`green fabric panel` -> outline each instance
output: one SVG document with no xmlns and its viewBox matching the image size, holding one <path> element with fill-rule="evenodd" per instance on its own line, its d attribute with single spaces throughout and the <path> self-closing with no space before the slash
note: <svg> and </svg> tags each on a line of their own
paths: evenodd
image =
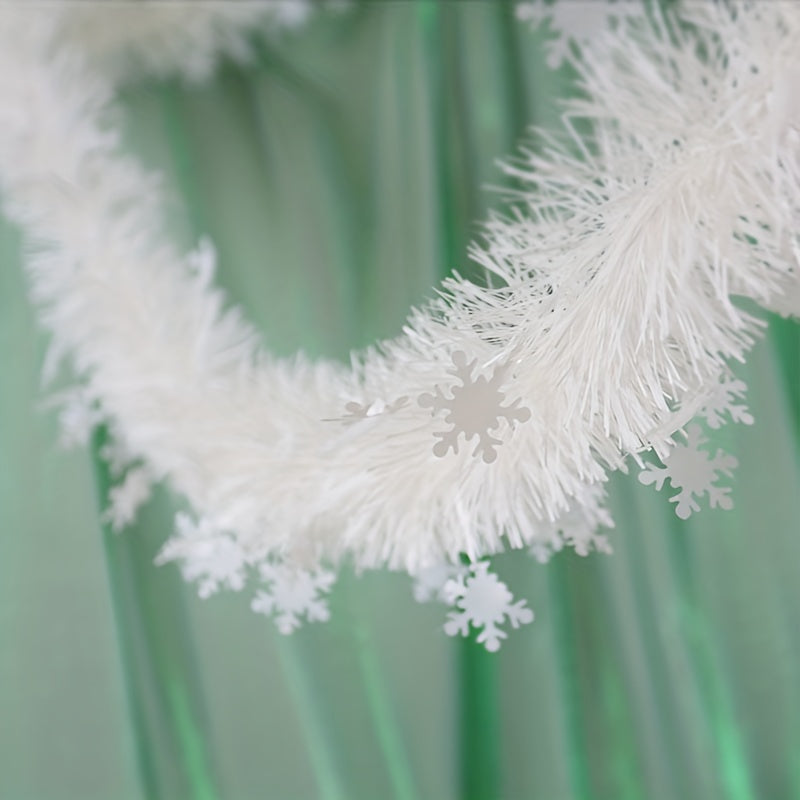
<svg viewBox="0 0 800 800">
<path fill-rule="evenodd" d="M 133 529 L 116 538 L 101 530 L 91 454 L 58 450 L 55 419 L 41 410 L 39 375 L 45 345 L 26 303 L 18 236 L 5 224 L 0 227 L 0 355 L 5 368 L 0 415 L 0 797 L 21 800 L 108 798 L 344 799 L 485 797 L 492 800 L 596 798 L 732 800 L 800 796 L 800 638 L 797 625 L 800 503 L 800 353 L 796 322 L 779 321 L 742 369 L 756 425 L 723 429 L 713 442 L 738 457 L 733 512 L 704 510 L 684 524 L 666 499 L 629 475 L 611 480 L 614 557 L 561 554 L 545 567 L 518 553 L 494 558 L 497 571 L 536 612 L 536 622 L 515 633 L 491 658 L 442 634 L 443 608 L 415 604 L 404 575 L 343 573 L 331 599 L 332 620 L 282 638 L 269 620 L 249 612 L 247 594 L 198 599 L 174 566 L 150 567 L 180 501 L 160 492 Z M 259 327 L 272 351 L 344 358 L 350 350 L 398 333 L 410 306 L 422 302 L 451 268 L 470 275 L 465 248 L 496 199 L 484 186 L 503 184 L 494 160 L 511 151 L 530 122 L 555 126 L 569 74 L 548 72 L 539 38 L 514 22 L 510 4 L 383 2 L 318 17 L 304 30 L 263 44 L 254 65 L 224 66 L 213 83 L 198 89 L 172 82 L 136 84 L 123 93 L 128 147 L 165 174 L 170 231 L 185 246 L 208 234 L 220 253 L 219 282 Z"/>
</svg>

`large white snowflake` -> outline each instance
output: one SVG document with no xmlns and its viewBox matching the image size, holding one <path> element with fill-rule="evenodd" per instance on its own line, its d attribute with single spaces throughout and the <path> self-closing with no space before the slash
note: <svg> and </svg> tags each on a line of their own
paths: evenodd
<svg viewBox="0 0 800 800">
<path fill-rule="evenodd" d="M 176 535 L 167 541 L 156 558 L 156 564 L 163 564 L 172 561 L 178 561 L 185 581 L 198 581 L 198 595 L 206 599 L 224 586 L 235 591 L 241 590 L 245 584 L 247 560 L 245 552 L 232 536 L 221 532 L 207 519 L 195 521 L 187 514 L 181 512 L 175 516 Z"/>
<path fill-rule="evenodd" d="M 473 372 L 478 362 L 477 357 L 468 363 L 465 352 L 457 351 L 451 356 L 455 368 L 447 371 L 461 380 L 461 385 L 451 386 L 449 396 L 437 385 L 433 394 L 425 393 L 419 396 L 418 403 L 422 408 L 431 408 L 433 416 L 447 410 L 444 421 L 450 424 L 450 430 L 433 433 L 439 440 L 432 449 L 436 456 L 443 457 L 452 449 L 454 453 L 458 453 L 458 440 L 463 434 L 465 441 L 478 436 L 478 442 L 473 453 L 474 457 L 481 453 L 484 463 L 492 463 L 497 457 L 497 446 L 502 445 L 503 441 L 491 435 L 500 425 L 501 417 L 509 423 L 527 421 L 531 415 L 530 409 L 519 407 L 521 400 L 517 398 L 511 405 L 503 406 L 505 395 L 500 386 L 506 370 L 501 366 L 495 367 L 490 379 L 480 375 L 473 377 Z"/>
<path fill-rule="evenodd" d="M 494 652 L 499 649 L 502 639 L 508 638 L 506 632 L 498 626 L 506 620 L 515 628 L 533 621 L 534 615 L 523 600 L 516 601 L 507 587 L 494 573 L 490 572 L 488 560 L 471 564 L 468 573 L 448 582 L 444 588 L 449 603 L 459 609 L 449 613 L 443 630 L 449 635 L 469 635 L 470 626 L 480 629 L 477 639 L 477 643 L 483 643 L 488 651 Z"/>
<path fill-rule="evenodd" d="M 741 402 L 745 395 L 747 388 L 745 382 L 728 375 L 724 375 L 700 413 L 710 429 L 718 429 L 729 420 L 751 426 L 754 422 L 754 419 L 745 403 Z"/>
<path fill-rule="evenodd" d="M 712 508 L 719 507 L 727 510 L 732 508 L 733 502 L 729 496 L 730 488 L 717 486 L 716 482 L 721 475 L 731 476 L 732 470 L 738 463 L 734 457 L 719 449 L 712 458 L 708 451 L 701 449 L 702 445 L 708 442 L 699 425 L 693 424 L 687 428 L 687 444 L 676 444 L 664 461 L 663 468 L 649 462 L 639 476 L 639 481 L 646 485 L 655 484 L 656 490 L 660 491 L 668 477 L 672 488 L 681 490 L 670 498 L 670 502 L 676 503 L 676 515 L 682 519 L 687 519 L 692 513 L 701 510 L 695 498 L 708 495 L 709 504 Z"/>
<path fill-rule="evenodd" d="M 327 621 L 330 615 L 326 599 L 321 596 L 329 591 L 335 580 L 335 576 L 332 572 L 321 569 L 310 571 L 275 563 L 262 563 L 259 568 L 262 579 L 268 583 L 268 590 L 259 590 L 251 603 L 252 610 L 273 617 L 279 631 L 283 634 L 288 634 L 301 625 L 301 617 L 305 617 L 307 621 Z"/>
</svg>

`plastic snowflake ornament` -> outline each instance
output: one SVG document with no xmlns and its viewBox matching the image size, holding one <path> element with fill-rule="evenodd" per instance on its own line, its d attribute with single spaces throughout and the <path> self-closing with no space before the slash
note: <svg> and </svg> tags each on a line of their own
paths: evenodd
<svg viewBox="0 0 800 800">
<path fill-rule="evenodd" d="M 495 652 L 500 648 L 501 640 L 507 638 L 507 633 L 498 626 L 506 620 L 515 628 L 533 621 L 534 615 L 523 600 L 516 601 L 506 585 L 493 573 L 489 571 L 489 561 L 482 561 L 470 565 L 468 574 L 448 582 L 445 587 L 447 600 L 458 609 L 450 613 L 444 627 L 445 633 L 451 636 L 459 634 L 465 636 L 469 635 L 470 626 L 480 629 L 476 642 L 484 644 L 488 651 Z"/>
<path fill-rule="evenodd" d="M 417 400 L 422 408 L 431 408 L 433 416 L 443 411 L 448 411 L 444 419 L 451 426 L 449 430 L 433 434 L 440 440 L 433 447 L 434 455 L 444 457 L 451 449 L 458 454 L 458 439 L 462 434 L 466 440 L 478 437 L 478 443 L 473 453 L 476 457 L 480 452 L 485 463 L 492 463 L 497 457 L 497 447 L 503 442 L 489 433 L 497 429 L 502 417 L 509 423 L 527 421 L 531 415 L 530 409 L 518 407 L 522 401 L 518 398 L 509 406 L 502 405 L 506 394 L 499 388 L 505 373 L 505 367 L 497 366 L 488 380 L 484 375 L 472 376 L 478 361 L 477 357 L 468 363 L 465 352 L 457 351 L 452 356 L 454 367 L 449 373 L 456 376 L 462 383 L 451 388 L 449 397 L 437 384 L 434 394 L 424 393 Z"/>
<path fill-rule="evenodd" d="M 414 575 L 412 592 L 415 600 L 420 603 L 424 603 L 436 600 L 440 602 L 449 602 L 446 590 L 448 582 L 466 574 L 470 569 L 466 566 L 444 563 L 423 569 Z"/>
<path fill-rule="evenodd" d="M 737 459 L 719 449 L 712 459 L 708 451 L 700 448 L 708 441 L 698 424 L 688 426 L 686 444 L 677 444 L 664 461 L 663 468 L 650 463 L 638 476 L 639 481 L 646 485 L 655 484 L 656 491 L 660 491 L 668 477 L 672 487 L 681 490 L 670 498 L 670 502 L 676 503 L 676 515 L 682 519 L 686 519 L 701 508 L 694 497 L 708 496 L 710 507 L 728 510 L 734 506 L 729 496 L 730 488 L 717 486 L 716 482 L 721 474 L 731 476 L 733 468 L 737 466 Z"/>
<path fill-rule="evenodd" d="M 246 554 L 239 544 L 229 535 L 223 534 L 207 519 L 194 520 L 186 513 L 178 513 L 175 518 L 176 535 L 166 542 L 155 561 L 159 565 L 178 560 L 185 581 L 198 581 L 198 593 L 201 598 L 207 598 L 223 587 L 236 591 L 242 590 L 245 582 Z"/>
<path fill-rule="evenodd" d="M 263 563 L 259 568 L 262 579 L 269 584 L 268 590 L 260 590 L 251 603 L 252 610 L 273 617 L 279 631 L 283 634 L 289 634 L 301 625 L 301 616 L 308 621 L 328 621 L 330 614 L 326 600 L 322 595 L 329 592 L 336 578 L 332 572 L 320 569 L 309 571 L 275 563 Z"/>
<path fill-rule="evenodd" d="M 706 404 L 700 413 L 710 429 L 718 429 L 730 419 L 730 421 L 747 425 L 751 425 L 755 422 L 747 406 L 742 402 L 736 402 L 743 399 L 748 386 L 743 381 L 726 374 L 721 380 Z"/>
</svg>

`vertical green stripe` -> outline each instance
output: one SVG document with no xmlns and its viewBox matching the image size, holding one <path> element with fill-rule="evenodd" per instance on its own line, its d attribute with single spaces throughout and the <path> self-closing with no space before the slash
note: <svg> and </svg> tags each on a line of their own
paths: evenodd
<svg viewBox="0 0 800 800">
<path fill-rule="evenodd" d="M 331 733 L 324 728 L 317 705 L 320 699 L 316 695 L 313 686 L 314 680 L 302 658 L 297 652 L 295 642 L 280 636 L 277 641 L 277 647 L 285 681 L 291 694 L 298 717 L 308 744 L 308 752 L 321 800 L 350 800 L 350 796 L 346 788 L 347 784 L 340 773 L 330 746 Z"/>
<path fill-rule="evenodd" d="M 694 675 L 715 749 L 717 769 L 727 800 L 756 800 L 749 771 L 747 753 L 743 746 L 737 718 L 726 682 L 726 672 L 719 663 L 715 649 L 713 631 L 707 626 L 705 614 L 699 603 L 693 571 L 693 562 L 687 538 L 687 529 L 680 524 L 677 517 L 671 515 L 668 527 L 670 557 L 687 637 L 687 654 L 694 668 Z"/>
<path fill-rule="evenodd" d="M 362 622 L 358 621 L 355 630 L 354 643 L 356 654 L 375 734 L 384 757 L 394 796 L 398 800 L 414 800 L 418 795 L 408 757 L 389 694 L 382 675 L 380 665 L 369 631 Z"/>
<path fill-rule="evenodd" d="M 593 794 L 587 756 L 589 745 L 585 732 L 585 723 L 580 694 L 580 675 L 573 620 L 572 600 L 567 580 L 568 566 L 566 557 L 554 558 L 547 566 L 548 587 L 551 601 L 549 607 L 552 618 L 552 629 L 554 636 L 554 650 L 557 663 L 559 696 L 563 715 L 565 759 L 572 792 L 572 800 L 591 800 Z"/>
<path fill-rule="evenodd" d="M 207 725 L 195 668 L 196 661 L 189 644 L 180 584 L 174 573 L 156 572 L 149 549 L 153 544 L 145 514 L 138 523 L 129 527 L 124 534 L 116 534 L 107 523 L 100 523 L 124 681 L 131 720 L 133 727 L 142 785 L 148 800 L 171 800 L 178 797 L 190 800 L 213 800 L 218 797 L 211 759 L 212 746 L 207 740 Z M 113 480 L 107 465 L 100 455 L 108 439 L 107 431 L 102 426 L 93 435 L 91 453 L 101 518 Z"/>
</svg>

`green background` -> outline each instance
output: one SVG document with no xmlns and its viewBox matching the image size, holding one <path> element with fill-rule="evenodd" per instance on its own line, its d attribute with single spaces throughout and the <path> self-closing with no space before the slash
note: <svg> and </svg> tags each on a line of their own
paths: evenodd
<svg viewBox="0 0 800 800">
<path fill-rule="evenodd" d="M 151 561 L 171 529 L 172 501 L 161 491 L 130 530 L 118 536 L 100 528 L 97 487 L 108 479 L 90 452 L 60 450 L 55 416 L 44 410 L 39 374 L 46 342 L 26 301 L 19 232 L 0 221 L 0 680 L 0 797 L 15 800 L 182 798 L 434 798 L 536 799 L 800 798 L 800 337 L 797 324 L 777 319 L 742 369 L 756 425 L 725 428 L 714 441 L 739 458 L 732 512 L 704 511 L 684 524 L 665 498 L 628 477 L 611 482 L 614 557 L 560 555 L 545 567 L 518 553 L 496 558 L 496 570 L 536 612 L 536 623 L 514 633 L 496 656 L 442 633 L 443 607 L 414 603 L 407 578 L 393 574 L 343 575 L 331 598 L 333 620 L 281 638 L 270 621 L 249 611 L 246 593 L 199 600 L 172 566 L 155 568 Z M 122 94 L 129 148 L 166 175 L 171 230 L 184 246 L 210 234 L 220 254 L 220 283 L 261 329 L 271 350 L 337 356 L 398 331 L 405 316 L 453 268 L 469 273 L 465 251 L 487 209 L 500 203 L 485 187 L 504 183 L 494 160 L 512 151 L 529 124 L 557 125 L 559 97 L 570 91 L 570 75 L 547 70 L 540 38 L 515 21 L 508 4 L 381 2 L 317 16 L 306 29 L 265 42 L 248 68 L 225 64 L 213 83 L 198 89 L 171 82 L 141 82 Z"/>
</svg>

